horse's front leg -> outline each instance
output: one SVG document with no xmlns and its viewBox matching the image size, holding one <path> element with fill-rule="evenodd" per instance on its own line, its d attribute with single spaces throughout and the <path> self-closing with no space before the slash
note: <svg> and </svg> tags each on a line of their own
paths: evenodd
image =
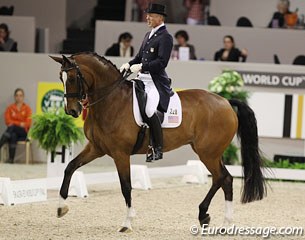
<svg viewBox="0 0 305 240">
<path fill-rule="evenodd" d="M 68 211 L 69 210 L 67 205 L 65 203 L 66 198 L 67 200 L 70 182 L 73 174 L 78 168 L 90 162 L 98 157 L 100 157 L 104 155 L 103 153 L 99 152 L 97 152 L 93 146 L 89 143 L 88 143 L 82 152 L 75 158 L 69 163 L 65 170 L 64 174 L 64 178 L 61 186 L 59 200 L 59 206 L 57 212 L 57 216 L 60 217 L 64 216 Z"/>
<path fill-rule="evenodd" d="M 125 219 L 121 226 L 121 228 L 117 231 L 122 232 L 131 232 L 132 230 L 131 224 L 132 220 L 135 216 L 135 211 L 131 205 L 131 189 L 132 191 L 130 172 L 130 156 L 129 156 L 122 154 L 121 156 L 114 159 L 117 169 L 120 181 L 122 193 L 125 199 L 127 210 L 127 214 Z"/>
</svg>

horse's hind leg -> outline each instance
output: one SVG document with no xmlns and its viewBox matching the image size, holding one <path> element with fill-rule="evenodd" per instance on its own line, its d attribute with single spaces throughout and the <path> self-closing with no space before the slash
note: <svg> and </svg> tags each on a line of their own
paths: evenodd
<svg viewBox="0 0 305 240">
<path fill-rule="evenodd" d="M 75 158 L 69 163 L 65 170 L 64 174 L 64 178 L 61 186 L 59 200 L 59 206 L 57 212 L 57 216 L 60 217 L 64 216 L 68 211 L 68 209 L 67 205 L 63 202 L 67 199 L 70 182 L 73 174 L 78 168 L 90 162 L 98 157 L 100 157 L 104 155 L 99 152 L 98 153 L 96 152 L 94 147 L 89 143 L 88 143 L 83 151 Z"/>
<path fill-rule="evenodd" d="M 131 204 L 131 192 L 132 188 L 131 184 L 130 167 L 130 156 L 126 156 L 125 154 L 120 154 L 120 156 L 116 156 L 115 158 L 115 162 L 116 166 L 119 176 L 121 186 L 121 190 L 123 195 L 124 196 L 127 209 L 127 213 L 124 221 L 121 226 L 121 228 L 117 231 L 122 232 L 131 232 L 132 228 L 131 224 L 132 220 L 135 216 L 135 211 Z"/>
<path fill-rule="evenodd" d="M 224 225 L 230 224 L 232 222 L 233 214 L 233 188 L 232 186 L 233 182 L 233 178 L 228 171 L 225 166 L 222 166 L 222 170 L 224 175 L 224 178 L 222 188 L 224 192 L 225 198 L 225 208 Z"/>
<path fill-rule="evenodd" d="M 204 227 L 208 225 L 210 221 L 210 217 L 208 213 L 208 209 L 212 199 L 219 188 L 223 186 L 225 176 L 223 171 L 221 159 L 220 157 L 216 158 L 207 158 L 204 153 L 200 153 L 198 154 L 201 160 L 205 165 L 212 175 L 212 185 L 209 191 L 203 201 L 200 203 L 199 208 L 199 215 L 198 220 L 199 218 L 200 225 Z"/>
</svg>

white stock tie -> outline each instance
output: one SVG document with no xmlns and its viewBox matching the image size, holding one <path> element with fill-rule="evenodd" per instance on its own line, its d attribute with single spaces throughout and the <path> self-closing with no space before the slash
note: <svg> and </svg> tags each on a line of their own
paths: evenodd
<svg viewBox="0 0 305 240">
<path fill-rule="evenodd" d="M 150 35 L 149 34 L 149 39 L 152 37 L 155 32 L 152 28 Z"/>
</svg>

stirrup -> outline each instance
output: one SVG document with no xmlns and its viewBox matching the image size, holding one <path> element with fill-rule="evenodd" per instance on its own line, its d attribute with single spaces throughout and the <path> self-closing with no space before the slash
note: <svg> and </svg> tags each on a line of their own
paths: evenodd
<svg viewBox="0 0 305 240">
<path fill-rule="evenodd" d="M 156 161 L 162 159 L 163 159 L 163 154 L 162 147 L 156 147 L 150 156 L 148 156 L 146 161 L 149 162 Z"/>
<path fill-rule="evenodd" d="M 149 144 L 148 149 L 146 153 L 146 162 L 153 162 L 151 161 L 155 160 L 155 151 L 152 145 L 150 145 Z M 153 152 L 149 155 L 148 156 L 150 150 Z M 151 158 L 152 155 L 152 160 Z"/>
</svg>

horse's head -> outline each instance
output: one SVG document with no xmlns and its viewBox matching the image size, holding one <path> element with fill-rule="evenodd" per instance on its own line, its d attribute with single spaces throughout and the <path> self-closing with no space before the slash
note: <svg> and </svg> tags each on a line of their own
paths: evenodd
<svg viewBox="0 0 305 240">
<path fill-rule="evenodd" d="M 75 60 L 67 57 L 63 55 L 62 58 L 58 57 L 50 56 L 52 59 L 61 64 L 60 79 L 62 81 L 64 89 L 64 94 L 65 110 L 67 114 L 71 115 L 76 118 L 81 114 L 82 108 L 82 102 L 86 101 L 87 97 L 86 93 L 89 87 L 90 81 L 89 77 L 83 73 Z"/>
<path fill-rule="evenodd" d="M 59 57 L 50 56 L 52 59 L 61 64 L 60 78 L 63 84 L 64 90 L 65 110 L 67 114 L 77 117 L 81 114 L 82 108 L 92 106 L 104 100 L 119 84 L 123 80 L 120 72 L 112 62 L 94 53 L 78 53 L 80 54 L 75 54 L 70 57 L 63 56 Z"/>
</svg>

